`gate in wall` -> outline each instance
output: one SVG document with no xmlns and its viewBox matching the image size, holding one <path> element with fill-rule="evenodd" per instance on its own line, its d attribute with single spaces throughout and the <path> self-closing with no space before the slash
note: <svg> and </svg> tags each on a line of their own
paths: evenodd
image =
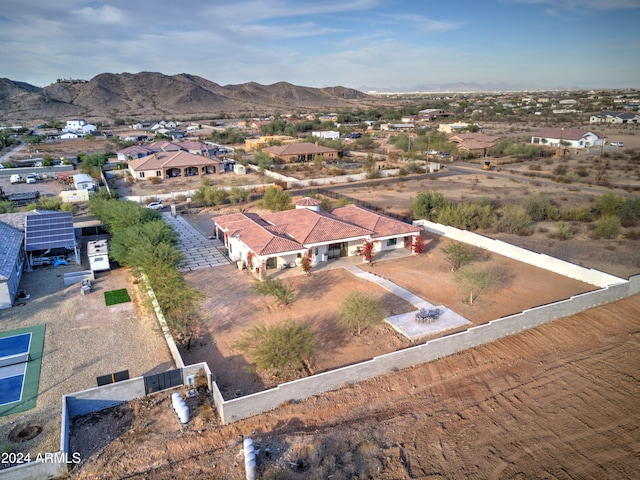
<svg viewBox="0 0 640 480">
<path fill-rule="evenodd" d="M 183 385 L 182 368 L 152 375 L 144 376 L 145 392 L 147 395 L 159 391 Z"/>
</svg>

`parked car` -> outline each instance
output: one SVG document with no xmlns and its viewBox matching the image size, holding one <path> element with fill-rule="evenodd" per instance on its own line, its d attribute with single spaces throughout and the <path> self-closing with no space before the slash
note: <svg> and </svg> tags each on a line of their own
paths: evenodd
<svg viewBox="0 0 640 480">
<path fill-rule="evenodd" d="M 163 209 L 164 205 L 160 202 L 151 202 L 144 207 L 155 210 L 159 210 Z"/>
<path fill-rule="evenodd" d="M 33 184 L 37 182 L 37 178 L 35 174 L 28 174 L 26 178 L 26 183 L 29 184 Z"/>
<path fill-rule="evenodd" d="M 21 183 L 25 181 L 23 177 L 21 175 L 17 174 L 13 174 L 10 178 L 10 183 L 12 184 Z"/>
<path fill-rule="evenodd" d="M 447 158 L 451 157 L 451 154 L 447 152 L 444 152 L 441 154 L 441 158 Z"/>
<path fill-rule="evenodd" d="M 430 149 L 432 150 L 428 150 L 427 153 L 429 155 L 437 155 L 439 152 L 436 150 Z"/>
<path fill-rule="evenodd" d="M 624 142 L 611 142 L 610 145 L 616 147 L 624 147 Z"/>
</svg>

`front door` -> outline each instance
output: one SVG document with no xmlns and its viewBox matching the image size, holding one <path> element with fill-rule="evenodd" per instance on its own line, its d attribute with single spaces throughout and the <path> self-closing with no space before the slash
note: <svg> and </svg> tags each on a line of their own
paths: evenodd
<svg viewBox="0 0 640 480">
<path fill-rule="evenodd" d="M 332 259 L 343 257 L 347 255 L 347 242 L 340 242 L 342 243 L 329 244 L 327 251 L 327 257 L 329 260 Z"/>
</svg>

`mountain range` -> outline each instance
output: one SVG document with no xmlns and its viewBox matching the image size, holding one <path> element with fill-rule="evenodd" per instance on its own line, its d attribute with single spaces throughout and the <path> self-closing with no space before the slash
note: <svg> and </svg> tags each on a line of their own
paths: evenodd
<svg viewBox="0 0 640 480">
<path fill-rule="evenodd" d="M 134 73 L 102 73 L 89 80 L 60 80 L 43 88 L 5 78 L 0 78 L 0 119 L 4 122 L 28 121 L 80 117 L 96 121 L 120 118 L 143 119 L 168 118 L 200 118 L 248 116 L 256 116 L 275 113 L 299 113 L 348 108 L 358 108 L 380 104 L 378 100 L 358 90 L 338 86 L 321 88 L 298 86 L 286 82 L 264 85 L 254 82 L 223 86 L 198 76 L 186 74 L 168 75 L 155 72 Z"/>
</svg>

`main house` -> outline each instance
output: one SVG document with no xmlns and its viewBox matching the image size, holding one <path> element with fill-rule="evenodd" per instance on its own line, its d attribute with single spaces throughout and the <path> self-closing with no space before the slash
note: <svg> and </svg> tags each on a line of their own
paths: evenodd
<svg viewBox="0 0 640 480">
<path fill-rule="evenodd" d="M 117 151 L 117 160 L 123 162 L 140 158 L 159 152 L 174 152 L 183 151 L 191 153 L 195 155 L 200 155 L 210 157 L 214 157 L 220 153 L 222 148 L 218 145 L 212 145 L 196 141 L 173 142 L 167 141 L 157 141 L 149 144 L 139 145 L 134 145 Z"/>
<path fill-rule="evenodd" d="M 280 163 L 310 162 L 319 157 L 325 161 L 333 161 L 338 160 L 339 152 L 338 150 L 322 146 L 309 142 L 293 143 L 285 145 L 268 147 L 261 150 L 266 153 L 272 158 Z"/>
<path fill-rule="evenodd" d="M 547 127 L 539 130 L 532 135 L 531 143 L 534 144 L 546 145 L 552 147 L 557 147 L 562 144 L 567 147 L 574 148 L 584 148 L 594 146 L 600 146 L 605 140 L 604 135 L 596 132 L 583 130 L 575 128 L 559 128 Z"/>
<path fill-rule="evenodd" d="M 304 198 L 296 202 L 296 209 L 260 215 L 253 213 L 239 213 L 213 217 L 215 236 L 223 241 L 232 260 L 242 262 L 253 270 L 257 268 L 262 272 L 268 269 L 296 265 L 302 256 L 310 253 L 312 264 L 323 262 L 342 257 L 360 255 L 364 241 L 372 242 L 374 252 L 403 248 L 411 249 L 421 229 L 411 225 L 374 212 L 365 208 L 353 205 L 335 208 L 331 212 L 323 211 L 319 208 L 319 201 L 309 198 Z"/>
</svg>

